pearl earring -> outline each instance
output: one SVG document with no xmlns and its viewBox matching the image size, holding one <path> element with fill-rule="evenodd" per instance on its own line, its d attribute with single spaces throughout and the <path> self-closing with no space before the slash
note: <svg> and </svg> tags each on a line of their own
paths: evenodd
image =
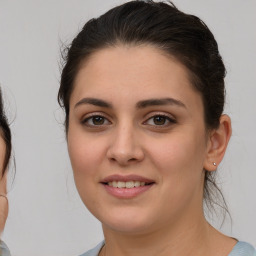
<svg viewBox="0 0 256 256">
<path fill-rule="evenodd" d="M 213 162 L 213 165 L 216 166 L 217 166 L 216 162 Z"/>
</svg>

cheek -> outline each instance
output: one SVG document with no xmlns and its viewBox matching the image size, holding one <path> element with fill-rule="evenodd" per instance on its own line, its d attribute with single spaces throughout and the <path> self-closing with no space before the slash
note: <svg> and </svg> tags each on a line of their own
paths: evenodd
<svg viewBox="0 0 256 256">
<path fill-rule="evenodd" d="M 98 143 L 93 143 L 90 139 L 78 133 L 79 132 L 72 133 L 72 130 L 70 128 L 68 139 L 68 149 L 72 167 L 74 176 L 76 187 L 80 196 L 82 200 L 89 210 L 97 205 L 97 199 L 96 201 L 98 191 L 96 186 L 99 181 L 98 170 L 101 164 L 102 148 L 96 145 Z"/>
<path fill-rule="evenodd" d="M 150 154 L 153 158 L 156 164 L 167 168 L 170 167 L 180 167 L 190 165 L 188 166 L 198 165 L 202 160 L 204 156 L 204 149 L 205 151 L 204 142 L 200 139 L 195 136 L 191 136 L 184 134 L 174 134 L 167 138 L 160 140 L 156 141 L 154 146 L 151 145 Z"/>
<path fill-rule="evenodd" d="M 151 146 L 150 152 L 151 160 L 159 172 L 161 178 L 161 182 L 164 184 L 165 188 L 168 187 L 173 193 L 182 194 L 186 193 L 186 191 L 190 191 L 197 187 L 201 187 L 202 181 L 202 174 L 205 150 L 204 142 L 200 136 L 196 136 L 195 132 L 191 137 L 191 132 L 189 133 L 177 133 L 173 134 L 168 138 L 163 139 L 165 140 L 158 140 L 153 147 Z"/>
<path fill-rule="evenodd" d="M 88 137 L 84 133 L 74 129 L 74 132 L 71 127 L 68 136 L 68 149 L 71 162 L 73 170 L 74 176 L 77 186 L 79 186 L 79 181 L 85 183 L 98 182 L 97 171 L 100 167 L 103 160 L 104 152 L 104 146 L 103 148 L 104 143 L 97 143 L 97 139 Z"/>
<path fill-rule="evenodd" d="M 159 195 L 165 203 L 166 211 L 169 214 L 178 215 L 185 210 L 188 205 L 194 205 L 196 209 L 200 209 L 200 205 L 203 191 L 203 155 L 204 147 L 203 143 L 196 138 L 193 139 L 189 136 L 175 134 L 175 138 L 169 139 L 169 142 L 165 140 L 158 144 L 159 151 L 156 147 L 152 147 L 151 155 L 155 157 L 152 160 L 160 175 L 160 190 Z"/>
</svg>

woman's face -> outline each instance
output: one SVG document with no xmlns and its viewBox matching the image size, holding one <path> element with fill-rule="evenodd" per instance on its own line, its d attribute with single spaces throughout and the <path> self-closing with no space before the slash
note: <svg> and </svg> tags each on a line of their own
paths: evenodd
<svg viewBox="0 0 256 256">
<path fill-rule="evenodd" d="M 93 54 L 82 66 L 76 78 L 70 101 L 70 111 L 68 137 L 68 148 L 74 173 L 74 177 L 78 191 L 84 203 L 91 212 L 103 223 L 103 227 L 122 232 L 142 233 L 159 228 L 191 221 L 197 216 L 202 215 L 202 204 L 204 175 L 203 170 L 206 160 L 208 140 L 205 129 L 202 100 L 200 94 L 194 89 L 189 80 L 186 68 L 176 60 L 166 56 L 157 49 L 151 46 L 118 46 L 113 48 L 103 49 Z"/>
<path fill-rule="evenodd" d="M 6 147 L 5 143 L 2 137 L 1 138 L 1 134 L 0 135 L 0 179 L 2 175 L 2 174 L 5 155 Z M 1 133 L 1 130 L 0 132 Z"/>
<path fill-rule="evenodd" d="M 6 150 L 6 146 L 4 141 L 0 134 L 0 194 L 5 195 L 6 195 L 7 191 L 6 184 L 7 180 L 6 178 L 6 174 L 2 177 L 3 168 Z M 4 228 L 8 212 L 8 205 L 6 199 L 2 197 L 0 197 L 0 236 Z"/>
</svg>

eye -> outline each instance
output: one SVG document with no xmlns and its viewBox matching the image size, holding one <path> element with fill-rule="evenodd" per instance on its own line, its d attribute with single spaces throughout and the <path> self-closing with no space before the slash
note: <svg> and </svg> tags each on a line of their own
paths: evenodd
<svg viewBox="0 0 256 256">
<path fill-rule="evenodd" d="M 168 116 L 164 115 L 156 115 L 146 120 L 145 124 L 147 124 L 153 126 L 167 126 L 171 124 L 169 123 L 176 123 L 176 121 Z"/>
<path fill-rule="evenodd" d="M 110 124 L 110 121 L 106 118 L 104 116 L 98 115 L 93 115 L 95 116 L 91 116 L 86 118 L 82 121 L 82 124 L 89 126 L 101 126 Z"/>
</svg>

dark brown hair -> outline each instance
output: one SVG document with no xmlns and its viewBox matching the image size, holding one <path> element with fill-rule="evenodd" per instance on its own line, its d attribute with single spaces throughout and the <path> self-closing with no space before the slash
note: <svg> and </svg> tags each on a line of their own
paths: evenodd
<svg viewBox="0 0 256 256">
<path fill-rule="evenodd" d="M 216 129 L 219 125 L 219 120 L 224 108 L 225 94 L 224 79 L 226 72 L 221 56 L 220 56 L 217 43 L 213 35 L 204 22 L 195 16 L 184 13 L 179 10 L 170 1 L 169 3 L 149 1 L 132 1 L 116 7 L 110 10 L 98 18 L 89 20 L 84 26 L 80 32 L 74 39 L 64 55 L 64 67 L 62 72 L 58 97 L 59 104 L 64 108 L 66 115 L 65 126 L 68 133 L 70 96 L 74 87 L 74 81 L 79 70 L 81 62 L 85 60 L 93 53 L 103 48 L 112 47 L 119 45 L 152 45 L 159 49 L 168 55 L 174 57 L 182 63 L 189 71 L 191 82 L 202 97 L 204 108 L 204 117 L 207 130 Z M 209 172 L 205 169 L 205 175 L 204 198 L 209 206 L 210 205 L 217 202 L 215 193 L 220 195 L 223 202 L 223 208 L 227 209 L 225 201 L 221 192 L 217 186 L 215 180 L 214 172 Z"/>
<path fill-rule="evenodd" d="M 0 91 L 0 135 L 3 139 L 5 143 L 6 147 L 5 155 L 3 164 L 4 165 L 0 166 L 0 178 L 2 178 L 8 166 L 11 155 L 12 148 L 11 141 L 11 134 L 9 126 L 4 110 L 4 106 L 3 102 L 1 88 Z"/>
</svg>

